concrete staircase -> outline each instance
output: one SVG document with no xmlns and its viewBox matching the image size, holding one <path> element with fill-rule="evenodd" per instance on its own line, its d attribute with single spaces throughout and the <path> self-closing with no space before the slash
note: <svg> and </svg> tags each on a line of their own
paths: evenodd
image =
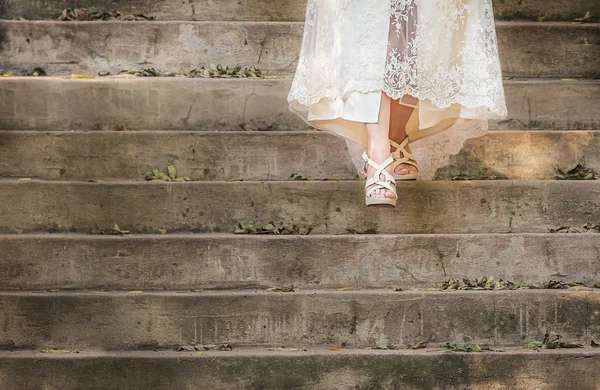
<svg viewBox="0 0 600 390">
<path fill-rule="evenodd" d="M 300 43 L 305 1 L 212 1 L 0 0 L 1 18 L 54 19 L 65 7 L 108 9 L 156 15 L 157 21 L 117 22 L 0 21 L 0 73 L 15 73 L 0 80 L 0 361 L 0 389 L 518 389 L 598 390 L 600 381 L 600 337 L 600 289 L 488 291 L 432 291 L 446 281 L 487 275 L 540 286 L 552 280 L 581 281 L 590 287 L 600 282 L 600 234 L 590 233 L 600 221 L 600 181 L 555 181 L 556 167 L 566 171 L 582 163 L 600 173 L 600 25 L 570 23 L 587 12 L 600 15 L 600 4 L 592 0 L 494 0 L 510 116 L 493 124 L 490 136 L 470 141 L 433 182 L 406 183 L 398 187 L 403 206 L 395 210 L 366 210 L 344 143 L 327 134 L 312 131 L 288 112 L 285 100 Z M 254 65 L 276 78 L 252 79 L 125 78 L 117 76 L 75 79 L 69 75 L 154 67 L 164 73 L 216 63 Z M 261 226 L 270 222 L 292 227 L 292 235 L 232 234 L 241 221 Z M 546 332 L 585 348 L 525 350 L 524 343 L 544 339 Z M 165 172 L 171 162 L 186 182 L 144 181 L 154 168 Z M 481 352 L 441 352 L 443 343 L 469 343 L 492 349 Z M 230 344 L 233 350 L 174 351 L 179 346 Z M 18 77 L 41 66 L 49 77 Z M 310 179 L 291 182 L 294 172 Z M 426 349 L 404 348 L 427 342 Z M 278 292 L 293 285 L 294 292 Z"/>
</svg>

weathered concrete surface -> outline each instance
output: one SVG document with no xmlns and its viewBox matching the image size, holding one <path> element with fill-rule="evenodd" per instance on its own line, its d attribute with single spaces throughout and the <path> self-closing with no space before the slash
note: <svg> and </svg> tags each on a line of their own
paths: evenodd
<svg viewBox="0 0 600 390">
<path fill-rule="evenodd" d="M 91 390 L 112 390 L 122 389 L 141 390 L 156 388 L 230 390 L 280 389 L 293 390 L 345 390 L 349 389 L 414 390 L 462 389 L 483 390 L 562 390 L 567 389 L 596 390 L 599 380 L 600 351 L 594 349 L 529 351 L 509 348 L 504 352 L 468 353 L 449 353 L 426 351 L 365 351 L 361 350 L 327 351 L 312 349 L 300 352 L 284 353 L 253 349 L 245 349 L 226 352 L 206 352 L 201 356 L 193 356 L 189 353 L 167 352 L 84 352 L 55 356 L 30 351 L 0 352 L 0 386 L 12 390 L 51 389 L 78 390 L 83 388 Z"/>
<path fill-rule="evenodd" d="M 31 177 L 54 180 L 125 179 L 142 179 L 155 168 L 166 172 L 166 165 L 171 160 L 176 167 L 179 176 L 200 180 L 289 180 L 291 173 L 299 173 L 312 179 L 354 179 L 355 171 L 343 140 L 326 133 L 313 131 L 293 132 L 191 132 L 169 131 L 131 132 L 125 131 L 83 132 L 0 131 L 0 177 Z M 567 172 L 581 162 L 600 173 L 600 131 L 493 131 L 488 136 L 470 140 L 460 154 L 451 160 L 451 164 L 437 173 L 439 178 L 450 179 L 458 175 L 477 177 L 481 175 L 512 179 L 553 179 L 556 173 L 555 166 Z"/>
<path fill-rule="evenodd" d="M 233 2 L 229 0 L 192 0 L 185 2 L 170 0 L 155 2 L 135 0 L 46 0 L 42 2 L 27 0 L 0 0 L 0 18 L 10 19 L 14 16 L 20 16 L 29 19 L 55 19 L 64 8 L 77 8 L 99 10 L 108 10 L 117 9 L 123 12 L 153 15 L 160 20 L 198 20 L 299 21 L 304 19 L 306 0 L 265 0 L 255 1 L 243 0 Z M 496 17 L 500 19 L 555 20 L 564 20 L 569 21 L 582 16 L 588 11 L 595 15 L 600 15 L 600 4 L 594 0 L 571 0 L 567 2 L 560 0 L 494 0 L 493 3 Z"/>
<path fill-rule="evenodd" d="M 513 281 L 540 284 L 556 279 L 582 281 L 590 286 L 600 282 L 600 234 L 531 234 L 425 235 L 265 236 L 231 235 L 227 234 L 115 236 L 87 236 L 66 234 L 32 235 L 0 235 L 0 289 L 83 289 L 87 288 L 134 289 L 259 288 L 288 285 L 310 288 L 338 288 L 343 287 L 425 289 L 452 279 L 475 278 L 486 275 Z"/>
<path fill-rule="evenodd" d="M 188 70 L 212 63 L 224 63 L 230 65 L 255 65 L 276 75 L 292 75 L 295 71 L 303 30 L 303 23 L 241 22 L 159 22 L 130 23 L 116 22 L 44 22 L 0 21 L 0 29 L 5 31 L 0 54 L 0 69 L 12 71 L 31 71 L 40 65 L 49 74 L 95 73 L 101 70 L 108 70 L 115 74 L 124 69 L 153 67 L 165 72 L 174 72 L 180 69 Z M 497 28 L 503 75 L 517 77 L 585 77 L 592 78 L 600 76 L 600 24 L 545 23 L 525 22 L 499 22 Z"/>
<path fill-rule="evenodd" d="M 165 348 L 192 343 L 230 343 L 234 346 L 287 346 L 291 345 L 360 347 L 383 345 L 404 345 L 424 340 L 432 343 L 465 342 L 499 346 L 520 346 L 529 341 L 543 339 L 545 333 L 556 332 L 566 340 L 588 344 L 600 336 L 600 291 L 523 290 L 519 291 L 401 292 L 375 290 L 322 292 L 317 289 L 291 293 L 257 292 L 170 292 L 130 294 L 125 292 L 90 293 L 4 292 L 0 294 L 4 315 L 0 347 L 15 349 L 37 349 L 46 348 L 127 350 Z"/>
<path fill-rule="evenodd" d="M 499 178 L 520 179 L 553 179 L 556 174 L 555 166 L 565 172 L 573 168 L 580 162 L 600 173 L 600 132 L 590 131 L 567 131 L 563 132 L 551 131 L 547 132 L 533 131 L 525 132 L 503 131 L 493 131 L 486 137 L 469 140 L 459 155 L 452 157 L 449 165 L 439 170 L 437 176 L 442 179 L 450 179 L 459 175 L 464 175 L 473 177 L 494 175 Z"/>
<path fill-rule="evenodd" d="M 154 169 L 166 172 L 167 162 L 172 161 L 181 177 L 188 176 L 195 180 L 289 180 L 291 173 L 300 173 L 314 179 L 354 179 L 354 167 L 347 151 L 346 142 L 340 138 L 314 131 L 294 132 L 190 132 L 168 131 L 136 132 L 58 132 L 6 131 L 0 133 L 0 176 L 36 177 L 50 179 L 104 179 L 109 178 L 142 179 Z M 600 146 L 600 131 L 597 139 Z"/>
<path fill-rule="evenodd" d="M 242 23 L 220 22 L 151 22 L 135 23 L 113 22 L 33 22 L 1 21 L 0 26 L 5 32 L 3 49 L 0 53 L 0 69 L 19 71 L 23 69 L 30 71 L 40 65 L 50 74 L 95 73 L 103 69 L 115 74 L 124 69 L 155 67 L 165 72 L 175 72 L 182 68 L 188 70 L 213 63 L 223 63 L 231 66 L 242 65 L 254 65 L 277 74 L 293 74 L 304 27 L 298 23 L 264 23 L 246 22 Z"/>
<path fill-rule="evenodd" d="M 169 78 L 69 80 L 58 78 L 25 78 L 16 77 L 0 79 L 0 129 L 72 130 L 83 129 L 110 129 L 114 126 L 124 126 L 129 129 L 239 130 L 240 125 L 255 129 L 306 130 L 306 124 L 288 110 L 286 99 L 291 83 L 291 79 L 271 80 L 235 80 L 173 79 Z M 494 129 L 596 129 L 600 127 L 600 80 L 565 81 L 533 80 L 509 80 L 505 84 L 509 114 L 506 119 L 491 121 L 490 126 Z"/>
<path fill-rule="evenodd" d="M 271 221 L 276 224 L 295 225 L 302 231 L 312 230 L 312 234 L 381 233 L 473 233 L 546 232 L 550 228 L 596 224 L 600 215 L 600 181 L 531 181 L 411 182 L 397 186 L 402 206 L 395 209 L 371 209 L 364 206 L 364 184 L 358 181 L 288 182 L 198 182 L 184 183 L 138 182 L 89 183 L 81 182 L 48 182 L 5 180 L 0 183 L 0 199 L 8 200 L 0 204 L 0 232 L 89 232 L 112 227 L 115 223 L 130 232 L 155 233 L 159 230 L 203 232 L 232 232 L 239 221 L 248 221 L 261 225 Z"/>
</svg>

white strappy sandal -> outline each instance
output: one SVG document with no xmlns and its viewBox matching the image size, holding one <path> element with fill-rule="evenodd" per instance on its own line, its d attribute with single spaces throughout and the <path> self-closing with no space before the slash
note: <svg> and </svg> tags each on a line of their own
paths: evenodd
<svg viewBox="0 0 600 390">
<path fill-rule="evenodd" d="M 390 165 L 394 163 L 394 160 L 392 156 L 385 160 L 381 165 L 376 163 L 364 152 L 362 156 L 365 161 L 365 165 L 369 165 L 375 169 L 374 175 L 366 180 L 365 187 L 365 202 L 367 206 L 372 206 L 395 207 L 398 196 L 397 195 L 395 187 L 396 183 L 394 177 L 385 169 Z M 382 189 L 389 190 L 395 195 L 391 198 L 373 196 L 373 192 Z M 382 175 L 385 179 L 381 180 Z"/>
<path fill-rule="evenodd" d="M 401 144 L 399 144 L 394 141 L 390 139 L 390 146 L 396 149 L 391 154 L 394 160 L 393 165 L 393 175 L 396 181 L 416 180 L 418 176 L 418 171 L 419 169 L 418 164 L 414 155 L 405 149 L 409 141 L 407 136 Z M 414 166 L 417 170 L 417 172 L 404 174 L 400 174 L 396 173 L 396 168 L 401 164 L 406 164 Z"/>
</svg>

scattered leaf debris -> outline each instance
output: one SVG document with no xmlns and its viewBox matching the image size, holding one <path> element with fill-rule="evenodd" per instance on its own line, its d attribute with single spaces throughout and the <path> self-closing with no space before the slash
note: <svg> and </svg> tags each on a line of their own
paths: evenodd
<svg viewBox="0 0 600 390">
<path fill-rule="evenodd" d="M 297 173 L 292 173 L 290 176 L 290 180 L 295 181 L 304 181 L 308 180 L 308 177 L 302 175 Z"/>
<path fill-rule="evenodd" d="M 272 292 L 284 292 L 286 293 L 291 292 L 295 292 L 293 284 L 292 286 L 274 287 L 269 288 L 265 291 Z"/>
<path fill-rule="evenodd" d="M 499 179 L 504 180 L 508 178 L 502 175 L 496 174 L 492 174 L 489 172 L 489 168 L 483 167 L 478 170 L 478 172 L 474 175 L 464 174 L 460 174 L 452 177 L 451 180 L 456 181 L 461 181 L 484 180 L 497 180 Z M 439 176 L 438 179 L 442 179 Z"/>
<path fill-rule="evenodd" d="M 371 347 L 367 347 L 364 349 L 369 350 L 391 350 L 396 349 L 395 347 L 386 345 L 378 345 L 380 346 Z"/>
<path fill-rule="evenodd" d="M 144 68 L 142 69 L 134 69 L 122 70 L 117 74 L 122 75 L 127 75 L 137 77 L 160 77 L 160 74 L 161 75 L 159 71 L 154 69 L 155 68 Z"/>
<path fill-rule="evenodd" d="M 121 21 L 150 21 L 155 20 L 155 17 L 142 14 L 123 13 L 117 10 L 105 11 L 87 11 L 80 9 L 64 9 L 61 14 L 57 19 L 59 21 L 112 21 L 116 20 Z"/>
<path fill-rule="evenodd" d="M 312 227 L 306 228 L 301 228 L 296 225 L 287 226 L 281 223 L 277 227 L 272 221 L 262 225 L 257 225 L 251 222 L 239 222 L 232 233 L 239 234 L 260 234 L 283 235 L 308 235 L 312 231 Z"/>
<path fill-rule="evenodd" d="M 549 233 L 600 233 L 600 223 L 594 225 L 587 223 L 581 227 L 568 226 L 564 226 L 554 229 L 549 229 Z"/>
<path fill-rule="evenodd" d="M 414 344 L 410 344 L 406 346 L 406 349 L 423 349 L 427 347 L 428 346 L 428 342 L 421 342 Z"/>
<path fill-rule="evenodd" d="M 37 77 L 42 77 L 47 76 L 47 74 L 44 69 L 40 67 L 36 67 L 32 72 L 27 74 L 28 76 Z"/>
<path fill-rule="evenodd" d="M 155 168 L 150 175 L 149 173 L 145 178 L 148 181 L 167 181 L 180 182 L 191 181 L 191 177 L 177 177 L 177 170 L 175 166 L 171 164 L 167 164 L 167 173 L 164 173 Z"/>
<path fill-rule="evenodd" d="M 597 176 L 596 172 L 591 168 L 586 168 L 584 163 L 578 163 L 576 167 L 566 172 L 555 166 L 556 173 L 555 178 L 557 180 L 596 180 Z"/>
<path fill-rule="evenodd" d="M 477 344 L 459 344 L 447 343 L 442 346 L 444 347 L 446 352 L 481 352 L 482 348 Z"/>
<path fill-rule="evenodd" d="M 536 350 L 543 349 L 561 349 L 580 348 L 584 348 L 583 344 L 579 343 L 571 342 L 567 342 L 561 341 L 561 335 L 557 334 L 551 335 L 546 333 L 544 337 L 543 341 L 536 340 L 526 343 L 524 346 L 525 349 L 532 349 Z"/>
<path fill-rule="evenodd" d="M 503 352 L 506 350 L 499 348 L 482 347 L 478 344 L 462 344 L 446 343 L 441 347 L 446 348 L 441 352 L 482 352 L 486 351 L 497 352 Z"/>
<path fill-rule="evenodd" d="M 105 229 L 104 234 L 111 235 L 119 235 L 128 234 L 131 232 L 128 230 L 124 230 L 119 228 L 118 224 L 114 224 L 112 228 Z"/>
<path fill-rule="evenodd" d="M 165 77 L 176 77 L 199 78 L 266 78 L 265 74 L 254 66 L 239 66 L 232 67 L 222 64 L 216 64 L 212 63 L 207 67 L 196 68 L 189 71 L 181 70 L 171 73 L 165 74 Z"/>
<path fill-rule="evenodd" d="M 222 344 L 208 344 L 204 345 L 200 344 L 192 345 L 183 345 L 175 347 L 175 351 L 184 352 L 202 352 L 211 350 L 220 351 L 232 351 L 232 346 L 226 342 Z M 200 356 L 200 354 L 194 356 Z"/>
<path fill-rule="evenodd" d="M 593 290 L 582 282 L 576 281 L 562 281 L 550 280 L 549 282 L 538 285 L 526 283 L 522 281 L 518 283 L 501 279 L 497 279 L 492 276 L 484 276 L 479 278 L 473 279 L 463 278 L 462 281 L 458 280 L 449 280 L 443 283 L 441 287 L 428 288 L 424 291 L 441 291 L 464 290 L 511 290 L 534 289 L 565 289 L 586 291 Z"/>
<path fill-rule="evenodd" d="M 40 351 L 43 353 L 57 354 L 61 354 L 72 353 L 73 351 L 66 349 L 47 348 Z"/>
<path fill-rule="evenodd" d="M 575 18 L 574 21 L 578 23 L 595 23 L 599 21 L 598 17 L 592 14 L 590 13 L 592 12 L 587 11 L 583 17 L 579 18 Z"/>
<path fill-rule="evenodd" d="M 231 67 L 221 64 L 211 64 L 210 66 L 197 68 L 187 71 L 182 69 L 176 72 L 162 73 L 154 68 L 128 69 L 121 70 L 118 74 L 123 76 L 140 77 L 165 77 L 188 78 L 277 78 L 277 76 L 268 76 L 254 66 L 239 66 Z"/>
<path fill-rule="evenodd" d="M 96 77 L 95 75 L 89 74 L 72 74 L 71 78 L 72 77 L 74 79 L 95 79 Z"/>
</svg>

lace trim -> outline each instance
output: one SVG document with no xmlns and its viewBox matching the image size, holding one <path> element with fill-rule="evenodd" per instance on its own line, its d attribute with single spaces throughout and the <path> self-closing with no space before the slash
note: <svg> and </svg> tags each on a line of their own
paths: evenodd
<svg viewBox="0 0 600 390">
<path fill-rule="evenodd" d="M 445 108 L 457 103 L 469 108 L 485 106 L 498 117 L 507 115 L 491 0 L 372 0 L 366 3 L 360 0 L 308 0 L 305 29 L 299 62 L 288 100 L 289 104 L 309 106 L 326 97 L 335 100 L 353 92 L 367 93 L 381 90 L 394 99 L 407 95 L 423 100 L 427 99 L 440 108 Z"/>
</svg>

